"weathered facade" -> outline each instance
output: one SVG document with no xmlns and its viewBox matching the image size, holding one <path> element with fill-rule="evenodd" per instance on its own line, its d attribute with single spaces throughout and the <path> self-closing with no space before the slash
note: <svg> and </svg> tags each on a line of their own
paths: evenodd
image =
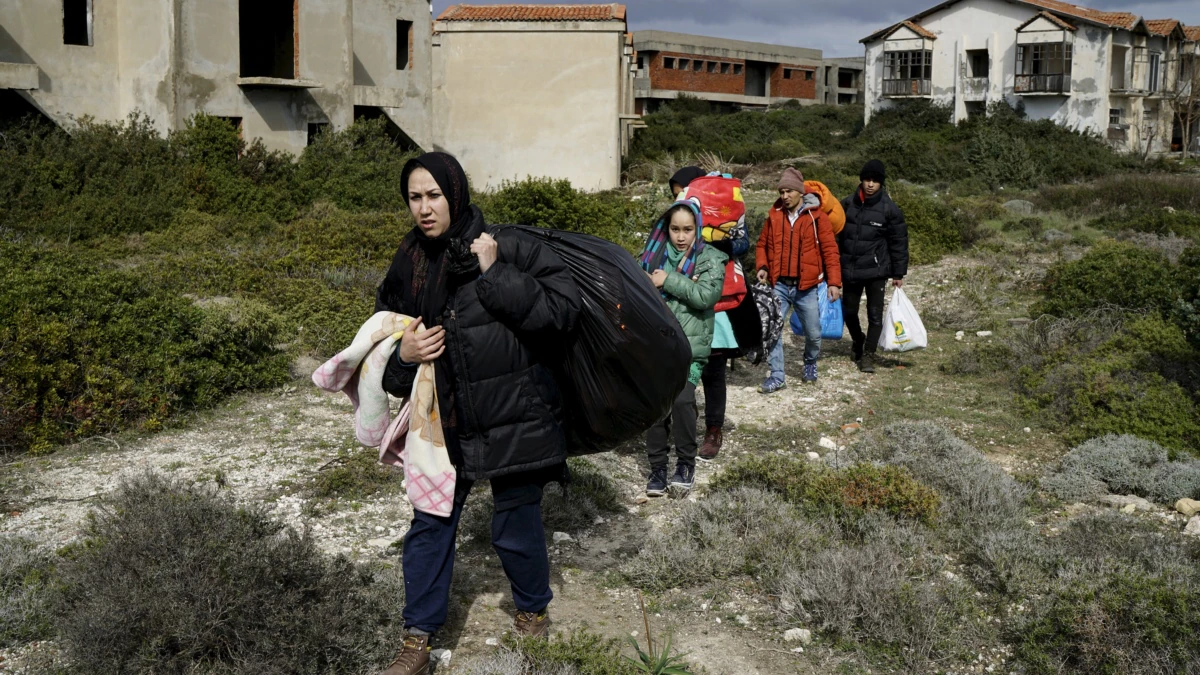
<svg viewBox="0 0 1200 675">
<path fill-rule="evenodd" d="M 729 109 L 762 107 L 794 100 L 804 105 L 823 103 L 857 103 L 862 84 L 863 60 L 857 58 L 824 60 L 821 50 L 792 47 L 650 30 L 634 32 L 633 42 L 638 59 L 638 74 L 635 83 L 637 113 L 653 112 L 658 106 L 683 94 L 694 96 Z"/>
<path fill-rule="evenodd" d="M 59 125 L 68 125 L 73 118 L 122 119 L 135 112 L 145 114 L 162 133 L 182 127 L 196 112 L 227 118 L 248 138 L 261 138 L 268 148 L 298 153 L 323 126 L 347 127 L 358 114 L 386 114 L 415 144 L 429 143 L 431 9 L 425 0 L 7 0 L 0 2 L 0 88 L 12 90 Z"/>
<path fill-rule="evenodd" d="M 1023 106 L 1030 119 L 1046 119 L 1107 138 L 1116 148 L 1156 154 L 1170 150 L 1177 126 L 1175 98 L 1180 84 L 1181 65 L 1190 49 L 1194 55 L 1196 43 L 1185 26 L 1174 20 L 1145 20 L 1131 13 L 1098 11 L 1053 0 L 951 0 L 865 38 L 866 52 L 866 116 L 903 98 L 926 98 L 952 107 L 955 122 L 986 112 L 988 105 L 1002 101 Z"/>
<path fill-rule="evenodd" d="M 433 133 L 435 145 L 458 156 L 476 188 L 493 188 L 506 181 L 532 177 L 568 178 L 575 187 L 590 190 L 609 189 L 620 185 L 621 160 L 638 118 L 633 109 L 633 51 L 627 33 L 624 5 L 543 5 L 451 6 L 436 19 L 433 43 Z"/>
</svg>

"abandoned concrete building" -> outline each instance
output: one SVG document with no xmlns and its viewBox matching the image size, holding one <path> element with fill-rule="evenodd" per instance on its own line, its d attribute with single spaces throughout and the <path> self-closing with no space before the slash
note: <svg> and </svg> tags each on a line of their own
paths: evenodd
<svg viewBox="0 0 1200 675">
<path fill-rule="evenodd" d="M 1200 115 L 1180 115 L 1181 107 L 1195 109 L 1200 99 L 1195 95 L 1200 27 L 1188 27 L 1173 19 L 1147 20 L 1130 13 L 1095 10 L 1054 0 L 950 0 L 864 38 L 866 57 L 866 117 L 900 99 L 929 99 L 952 107 L 955 122 L 986 112 L 990 104 L 1002 101 L 1022 105 L 1031 119 L 1045 119 L 1102 136 L 1118 149 L 1157 154 L 1180 149 L 1186 136 L 1194 150 L 1198 133 L 1184 134 L 1184 124 L 1196 125 Z"/>
<path fill-rule="evenodd" d="M 625 6 L 617 4 L 592 5 L 451 5 L 434 22 L 433 55 L 434 144 L 458 157 L 478 188 L 497 187 L 502 181 L 544 176 L 569 179 L 574 186 L 592 191 L 620 186 L 621 160 L 639 120 L 633 105 L 633 48 L 628 35 Z"/>
<path fill-rule="evenodd" d="M 716 38 L 653 30 L 634 32 L 633 43 L 637 55 L 636 110 L 639 114 L 653 112 L 664 103 L 685 94 L 708 101 L 720 110 L 758 108 L 793 100 L 805 105 L 822 103 L 851 104 L 861 101 L 863 58 L 824 59 L 820 50 Z"/>
<path fill-rule="evenodd" d="M 398 137 L 422 147 L 430 143 L 431 10 L 428 0 L 135 0 L 1 0 L 0 11 L 0 100 L 29 106 L 62 126 L 86 115 L 99 120 L 119 120 L 136 111 L 147 115 L 161 133 L 182 127 L 196 112 L 226 118 L 247 138 L 261 138 L 268 148 L 299 153 L 324 126 L 346 127 L 358 116 L 389 118 Z"/>
</svg>

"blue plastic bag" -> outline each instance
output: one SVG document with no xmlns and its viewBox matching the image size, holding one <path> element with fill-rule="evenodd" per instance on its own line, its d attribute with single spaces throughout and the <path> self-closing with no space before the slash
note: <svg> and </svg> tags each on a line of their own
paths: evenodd
<svg viewBox="0 0 1200 675">
<path fill-rule="evenodd" d="M 822 339 L 829 340 L 839 340 L 843 338 L 844 322 L 842 303 L 840 298 L 834 302 L 829 302 L 828 289 L 826 282 L 821 282 L 818 287 L 818 303 L 820 318 Z M 792 330 L 795 335 L 804 335 L 804 329 L 801 317 L 798 312 L 793 311 L 790 322 Z"/>
</svg>

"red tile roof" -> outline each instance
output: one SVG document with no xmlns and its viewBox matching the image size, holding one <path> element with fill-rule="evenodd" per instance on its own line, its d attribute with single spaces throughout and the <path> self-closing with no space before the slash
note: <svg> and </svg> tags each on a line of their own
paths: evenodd
<svg viewBox="0 0 1200 675">
<path fill-rule="evenodd" d="M 624 21 L 626 17 L 626 6 L 621 4 L 609 4 L 579 5 L 544 5 L 522 4 L 488 5 L 469 5 L 463 4 L 450 6 L 436 19 L 439 21 L 516 21 L 520 22 L 595 21 Z"/>
<path fill-rule="evenodd" d="M 1023 0 L 1025 3 L 1041 7 L 1050 11 L 1084 19 L 1112 27 L 1130 29 L 1137 23 L 1139 16 L 1126 12 L 1105 12 L 1056 0 Z"/>
<path fill-rule="evenodd" d="M 1200 26 L 1184 26 L 1183 29 L 1187 40 L 1192 41 L 1200 41 Z"/>
<path fill-rule="evenodd" d="M 1182 26 L 1180 21 L 1173 19 L 1161 19 L 1159 20 L 1146 20 L 1145 23 L 1150 32 L 1155 35 L 1164 36 L 1169 36 L 1178 27 Z"/>
<path fill-rule="evenodd" d="M 900 23 L 900 25 L 905 26 L 922 37 L 929 39 L 937 39 L 937 36 L 923 27 L 913 21 L 908 20 Z"/>
</svg>

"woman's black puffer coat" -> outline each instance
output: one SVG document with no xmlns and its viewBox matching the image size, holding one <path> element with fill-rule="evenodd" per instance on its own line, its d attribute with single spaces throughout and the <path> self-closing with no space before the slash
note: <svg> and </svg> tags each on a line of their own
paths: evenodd
<svg viewBox="0 0 1200 675">
<path fill-rule="evenodd" d="M 839 247 L 843 282 L 861 283 L 880 278 L 900 279 L 906 276 L 908 264 L 908 243 L 907 226 L 902 211 L 881 188 L 876 194 L 863 200 L 859 191 L 841 202 L 846 215 L 846 222 L 843 230 L 836 236 Z"/>
<path fill-rule="evenodd" d="M 580 293 L 566 265 L 555 253 L 531 237 L 511 229 L 493 233 L 498 243 L 498 259 L 486 273 L 456 289 L 449 298 L 442 324 L 446 330 L 446 353 L 454 365 L 457 453 L 451 448 L 452 458 L 461 478 L 474 481 L 549 467 L 566 462 L 567 452 L 560 392 L 544 360 L 552 358 L 573 328 L 582 306 Z M 390 360 L 384 388 L 397 397 L 410 395 L 416 368 L 399 366 L 397 358 Z M 377 310 L 397 311 L 386 298 L 378 297 Z M 482 230 L 482 218 L 472 229 Z"/>
</svg>

